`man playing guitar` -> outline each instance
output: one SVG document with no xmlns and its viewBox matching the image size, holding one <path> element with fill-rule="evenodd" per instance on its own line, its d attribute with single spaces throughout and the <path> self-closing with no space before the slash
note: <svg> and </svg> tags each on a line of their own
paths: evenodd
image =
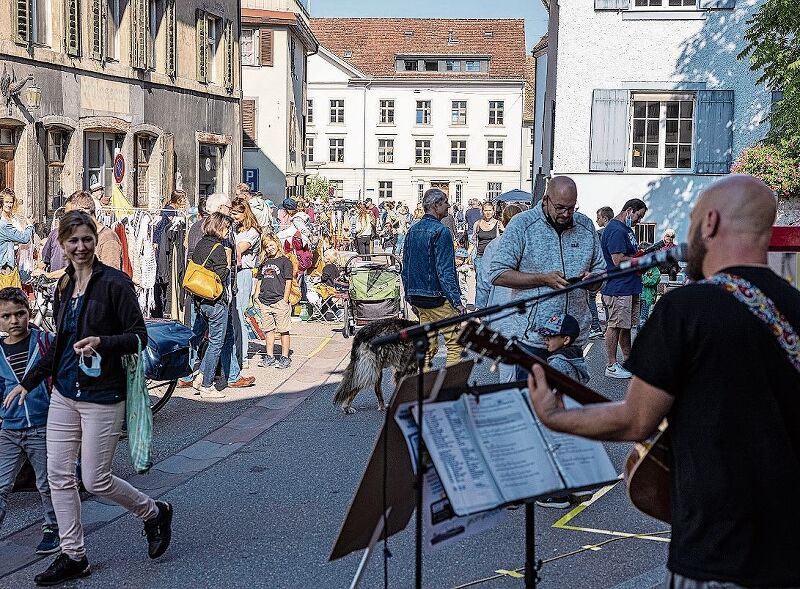
<svg viewBox="0 0 800 589">
<path fill-rule="evenodd" d="M 672 536 L 665 589 L 693 589 L 715 587 L 800 587 L 800 560 L 797 556 L 800 511 L 791 506 L 791 494 L 800 486 L 800 293 L 767 267 L 767 251 L 776 212 L 776 197 L 764 183 L 749 176 L 733 175 L 714 183 L 701 194 L 691 214 L 687 273 L 692 280 L 710 279 L 665 294 L 639 335 L 625 367 L 634 375 L 624 400 L 565 410 L 560 394 L 550 388 L 541 366 L 534 366 L 529 382 L 531 400 L 541 421 L 552 430 L 608 441 L 641 441 L 654 433 L 665 417 L 668 423 L 667 440 L 671 447 L 670 482 Z"/>
</svg>

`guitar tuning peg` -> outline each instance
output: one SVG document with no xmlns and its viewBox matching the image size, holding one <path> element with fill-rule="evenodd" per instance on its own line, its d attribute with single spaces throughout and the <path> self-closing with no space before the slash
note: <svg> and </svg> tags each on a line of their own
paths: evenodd
<svg viewBox="0 0 800 589">
<path fill-rule="evenodd" d="M 493 374 L 493 373 L 497 372 L 499 363 L 499 360 L 495 360 L 492 364 L 489 370 L 489 372 Z"/>
</svg>

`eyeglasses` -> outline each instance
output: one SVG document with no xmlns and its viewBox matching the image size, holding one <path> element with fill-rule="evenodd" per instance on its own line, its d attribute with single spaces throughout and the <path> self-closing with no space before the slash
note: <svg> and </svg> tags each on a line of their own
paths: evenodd
<svg viewBox="0 0 800 589">
<path fill-rule="evenodd" d="M 580 209 L 578 205 L 576 205 L 571 207 L 567 207 L 559 204 L 553 204 L 548 197 L 548 202 L 554 209 L 557 214 L 567 213 L 572 214 Z"/>
</svg>

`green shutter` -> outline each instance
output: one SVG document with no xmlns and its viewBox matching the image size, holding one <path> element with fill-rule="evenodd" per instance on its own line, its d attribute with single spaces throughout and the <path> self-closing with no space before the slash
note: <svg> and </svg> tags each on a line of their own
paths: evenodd
<svg viewBox="0 0 800 589">
<path fill-rule="evenodd" d="M 148 0 L 131 0 L 130 6 L 131 22 L 131 67 L 138 69 L 147 69 L 148 65 L 149 23 L 149 19 L 148 15 L 149 5 Z"/>
<path fill-rule="evenodd" d="M 15 19 L 16 27 L 15 42 L 26 46 L 30 45 L 32 39 L 31 30 L 31 9 L 29 0 L 15 0 L 16 10 Z"/>
<path fill-rule="evenodd" d="M 165 14 L 166 12 L 166 73 L 171 77 L 176 77 L 177 73 L 177 24 L 175 12 L 175 0 L 167 0 Z"/>
<path fill-rule="evenodd" d="M 91 39 L 90 44 L 91 54 L 91 58 L 100 61 L 104 59 L 104 36 L 105 22 L 105 2 L 101 0 L 90 0 L 90 25 Z"/>
<path fill-rule="evenodd" d="M 66 54 L 73 57 L 79 57 L 81 53 L 80 16 L 80 4 L 79 0 L 65 0 L 64 6 L 65 16 L 64 22 L 65 38 L 64 45 Z"/>
<path fill-rule="evenodd" d="M 234 88 L 234 56 L 233 28 L 231 20 L 226 20 L 224 27 L 224 58 L 225 62 L 224 71 L 224 86 L 227 92 L 232 93 Z"/>
<path fill-rule="evenodd" d="M 202 83 L 208 83 L 209 71 L 209 57 L 208 34 L 208 20 L 207 15 L 203 10 L 198 10 L 196 21 L 197 46 L 196 50 L 197 56 L 197 79 Z"/>
</svg>

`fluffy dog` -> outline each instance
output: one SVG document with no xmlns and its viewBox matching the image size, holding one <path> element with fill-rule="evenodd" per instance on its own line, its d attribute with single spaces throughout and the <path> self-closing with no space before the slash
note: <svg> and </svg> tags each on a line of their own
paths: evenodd
<svg viewBox="0 0 800 589">
<path fill-rule="evenodd" d="M 384 335 L 393 334 L 417 324 L 406 319 L 390 318 L 371 322 L 356 333 L 353 342 L 350 362 L 345 371 L 334 398 L 334 404 L 340 406 L 345 414 L 355 413 L 352 403 L 359 392 L 373 387 L 378 400 L 378 406 L 381 411 L 386 408 L 381 387 L 383 369 L 391 366 L 394 370 L 394 386 L 405 376 L 415 371 L 415 355 L 413 342 L 400 342 L 382 346 L 376 350 L 370 345 L 373 339 Z"/>
</svg>

